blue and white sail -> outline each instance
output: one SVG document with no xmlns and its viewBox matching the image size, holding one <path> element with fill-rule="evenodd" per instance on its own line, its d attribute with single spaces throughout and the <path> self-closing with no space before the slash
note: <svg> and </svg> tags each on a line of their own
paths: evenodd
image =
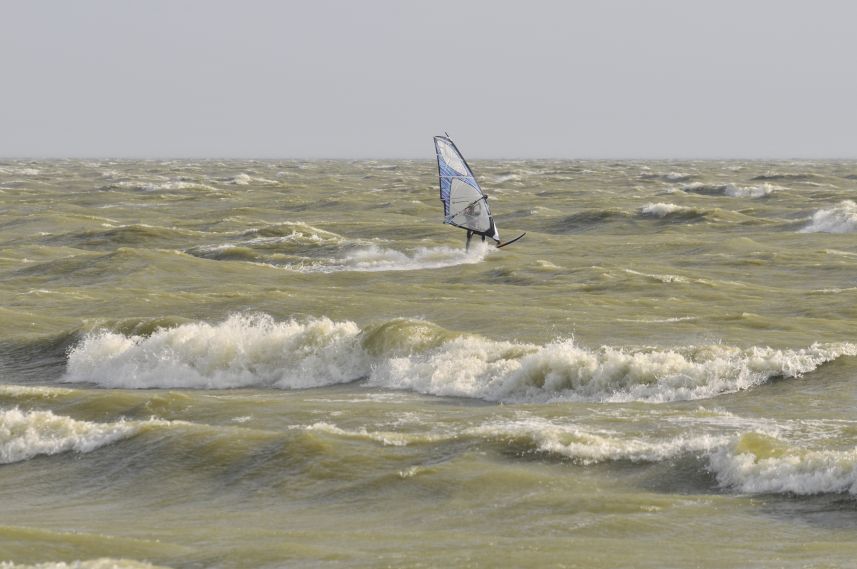
<svg viewBox="0 0 857 569">
<path fill-rule="evenodd" d="M 444 222 L 499 241 L 499 234 L 488 206 L 487 197 L 481 189 L 465 160 L 453 142 L 446 136 L 435 136 L 434 140 L 437 156 L 440 191 L 440 198 L 444 206 Z"/>
</svg>

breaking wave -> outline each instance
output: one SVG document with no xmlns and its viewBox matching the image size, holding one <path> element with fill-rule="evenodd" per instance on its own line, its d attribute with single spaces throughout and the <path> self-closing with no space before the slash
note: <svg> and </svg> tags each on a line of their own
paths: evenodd
<svg viewBox="0 0 857 569">
<path fill-rule="evenodd" d="M 512 452 L 521 456 L 534 453 L 550 455 L 584 466 L 611 462 L 658 463 L 689 458 L 698 461 L 698 467 L 712 475 L 721 488 L 749 494 L 770 493 L 800 495 L 839 493 L 857 494 L 857 449 L 840 450 L 804 447 L 806 434 L 799 429 L 792 433 L 793 441 L 781 435 L 795 430 L 795 425 L 757 418 L 744 418 L 720 411 L 700 410 L 687 417 L 664 417 L 667 431 L 650 433 L 626 432 L 596 427 L 565 418 L 550 419 L 525 415 L 515 418 L 493 420 L 460 428 L 443 425 L 434 425 L 411 432 L 397 430 L 347 429 L 328 422 L 318 422 L 307 425 L 296 425 L 290 428 L 350 439 L 363 440 L 386 446 L 399 447 L 475 440 L 483 449 L 486 442 L 502 452 Z M 820 428 L 833 432 L 829 424 Z M 693 425 L 695 429 L 687 430 L 685 425 Z"/>
<path fill-rule="evenodd" d="M 16 408 L 0 410 L 0 465 L 22 461 L 41 455 L 52 455 L 70 451 L 87 453 L 109 444 L 134 435 L 139 431 L 141 423 L 120 421 L 113 423 L 98 423 L 76 420 L 68 417 L 56 415 L 49 411 L 22 411 Z"/>
<path fill-rule="evenodd" d="M 218 324 L 190 323 L 159 329 L 146 336 L 130 335 L 104 330 L 89 334 L 69 352 L 64 382 L 91 382 L 106 387 L 147 388 L 225 388 L 261 386 L 287 389 L 317 387 L 364 379 L 369 386 L 413 391 L 431 395 L 464 397 L 501 402 L 600 401 L 641 401 L 660 402 L 706 398 L 754 387 L 776 377 L 795 378 L 842 356 L 857 355 L 857 344 L 816 344 L 800 350 L 781 350 L 765 347 L 741 348 L 718 345 L 688 346 L 671 349 L 603 347 L 594 349 L 579 346 L 572 340 L 558 340 L 542 346 L 459 335 L 423 321 L 395 320 L 362 329 L 350 321 L 336 322 L 326 318 L 279 322 L 266 315 L 235 315 Z"/>
<path fill-rule="evenodd" d="M 658 202 L 660 203 L 649 203 L 639 209 L 641 215 L 653 217 L 662 218 L 668 217 L 672 218 L 687 219 L 704 217 L 705 212 L 693 207 L 683 206 L 675 204 Z"/>
<path fill-rule="evenodd" d="M 171 328 L 158 329 L 148 336 L 127 335 L 108 331 L 89 334 L 69 354 L 65 382 L 91 382 L 107 387 L 144 388 L 160 387 L 207 388 L 229 388 L 258 385 L 292 388 L 311 387 L 354 380 L 367 374 L 369 364 L 368 357 L 356 340 L 361 330 L 352 322 L 334 322 L 326 318 L 315 319 L 304 323 L 295 321 L 277 322 L 267 315 L 240 316 L 236 315 L 219 324 L 191 323 Z"/>
<path fill-rule="evenodd" d="M 219 179 L 221 183 L 232 185 L 238 185 L 243 186 L 255 184 L 262 185 L 276 185 L 280 183 L 278 181 L 256 176 L 252 176 L 246 173 L 240 173 L 236 175 Z"/>
<path fill-rule="evenodd" d="M 845 200 L 830 208 L 821 209 L 814 213 L 808 226 L 799 231 L 805 233 L 813 233 L 817 232 L 828 233 L 854 233 L 857 229 L 857 203 L 851 200 Z"/>
<path fill-rule="evenodd" d="M 167 180 L 154 182 L 140 181 L 126 181 L 115 182 L 102 189 L 128 189 L 137 191 L 150 192 L 192 190 L 217 191 L 217 188 L 198 182 L 182 180 Z"/>
<path fill-rule="evenodd" d="M 796 447 L 772 436 L 758 433 L 748 433 L 713 451 L 708 458 L 710 470 L 714 473 L 721 486 L 748 493 L 785 493 L 799 495 L 809 495 L 827 493 L 844 493 L 857 494 L 857 449 L 846 450 L 810 449 Z"/>
<path fill-rule="evenodd" d="M 693 174 L 673 171 L 666 173 L 658 173 L 648 171 L 650 172 L 644 172 L 640 174 L 640 178 L 646 180 L 661 180 L 669 182 L 685 181 L 693 177 Z"/>
<path fill-rule="evenodd" d="M 766 197 L 770 195 L 775 191 L 783 189 L 778 186 L 773 185 L 769 183 L 761 183 L 763 184 L 752 186 L 738 186 L 734 184 L 728 184 L 725 186 L 723 191 L 725 195 L 733 197 L 758 198 Z"/>
<path fill-rule="evenodd" d="M 699 182 L 692 183 L 683 185 L 681 189 L 686 192 L 704 195 L 724 195 L 732 197 L 747 198 L 764 198 L 776 191 L 784 189 L 779 186 L 765 182 L 757 185 L 749 186 L 740 186 L 734 183 L 722 184 L 707 184 Z"/>
</svg>

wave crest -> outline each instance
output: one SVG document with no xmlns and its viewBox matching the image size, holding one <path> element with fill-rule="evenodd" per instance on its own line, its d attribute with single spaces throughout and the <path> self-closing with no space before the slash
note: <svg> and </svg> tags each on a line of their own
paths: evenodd
<svg viewBox="0 0 857 569">
<path fill-rule="evenodd" d="M 69 354 L 65 382 L 92 382 L 109 387 L 142 388 L 160 387 L 205 388 L 230 388 L 257 385 L 298 388 L 350 381 L 367 375 L 369 362 L 357 339 L 360 329 L 352 322 L 334 322 L 326 318 L 313 319 L 303 323 L 295 321 L 276 322 L 268 315 L 233 315 L 220 324 L 190 323 L 171 328 L 158 329 L 149 336 L 129 336 L 108 331 L 89 334 Z"/>
<path fill-rule="evenodd" d="M 93 423 L 56 415 L 49 411 L 24 411 L 15 408 L 0 411 L 0 464 L 14 463 L 32 458 L 39 455 L 51 455 L 71 451 L 86 453 L 119 440 L 132 436 L 138 432 L 139 424 L 122 421 L 111 423 Z"/>
<path fill-rule="evenodd" d="M 748 433 L 709 454 L 709 467 L 716 477 L 721 486 L 733 488 L 746 493 L 787 493 L 799 495 L 808 495 L 826 493 L 844 493 L 857 494 L 857 449 L 847 450 L 814 450 L 795 448 L 773 437 L 756 433 Z"/>
<path fill-rule="evenodd" d="M 810 224 L 799 232 L 806 233 L 822 232 L 825 233 L 852 233 L 857 232 L 857 203 L 851 200 L 845 200 L 830 208 L 821 209 L 813 214 Z"/>
<path fill-rule="evenodd" d="M 459 338 L 426 355 L 406 358 L 392 358 L 376 367 L 369 382 L 379 386 L 407 389 L 437 395 L 472 397 L 493 401 L 522 402 L 542 402 L 562 400 L 593 401 L 643 401 L 658 402 L 699 399 L 750 388 L 776 377 L 797 377 L 843 355 L 857 355 L 857 344 L 816 345 L 800 350 L 779 350 L 757 347 L 746 349 L 717 345 L 679 348 L 672 350 L 630 350 L 606 346 L 593 350 L 577 346 L 572 340 L 559 341 L 542 347 Z"/>
<path fill-rule="evenodd" d="M 366 378 L 369 385 L 441 396 L 456 396 L 503 402 L 542 402 L 560 400 L 605 401 L 665 401 L 699 399 L 750 388 L 776 377 L 797 377 L 843 355 L 857 355 L 857 344 L 817 344 L 801 350 L 781 350 L 765 347 L 741 348 L 718 345 L 688 346 L 671 349 L 602 347 L 595 350 L 579 346 L 572 340 L 560 340 L 542 346 L 500 341 L 456 334 L 428 322 L 398 319 L 361 328 L 351 321 L 335 322 L 327 318 L 279 322 L 266 315 L 234 315 L 219 324 L 187 323 L 170 328 L 157 329 L 148 336 L 127 335 L 105 330 L 90 333 L 69 352 L 65 382 L 92 382 L 107 387 L 220 388 L 263 386 L 288 389 L 324 386 Z"/>
</svg>

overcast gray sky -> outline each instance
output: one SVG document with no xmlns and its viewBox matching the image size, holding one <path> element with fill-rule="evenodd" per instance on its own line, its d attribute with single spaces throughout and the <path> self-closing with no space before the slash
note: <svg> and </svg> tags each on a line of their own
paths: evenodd
<svg viewBox="0 0 857 569">
<path fill-rule="evenodd" d="M 447 129 L 469 157 L 650 158 L 857 158 L 857 2 L 825 0 L 599 1 L 338 1 L 102 0 L 54 1 L 0 0 L 0 157 L 327 157 L 432 158 L 431 136 Z"/>
</svg>

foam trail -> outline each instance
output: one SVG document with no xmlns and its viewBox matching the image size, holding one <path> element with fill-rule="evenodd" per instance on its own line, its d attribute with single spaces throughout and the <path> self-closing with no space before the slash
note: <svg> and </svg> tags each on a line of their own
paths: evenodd
<svg viewBox="0 0 857 569">
<path fill-rule="evenodd" d="M 814 213 L 808 226 L 799 231 L 805 233 L 823 232 L 824 233 L 854 233 L 857 229 L 857 203 L 851 200 L 845 200 L 830 208 L 821 209 Z"/>
<path fill-rule="evenodd" d="M 327 260 L 323 263 L 306 266 L 290 266 L 286 268 L 303 272 L 344 272 L 348 271 L 359 272 L 400 271 L 434 269 L 481 262 L 491 251 L 489 246 L 480 242 L 469 250 L 445 247 L 418 248 L 411 254 L 392 249 L 379 247 L 375 245 L 355 250 L 347 254 L 344 258 Z"/>
<path fill-rule="evenodd" d="M 24 411 L 15 408 L 0 411 L 0 464 L 14 463 L 32 458 L 39 455 L 51 455 L 71 451 L 87 453 L 109 444 L 136 434 L 139 430 L 139 423 L 126 422 L 122 421 L 114 423 L 96 423 L 78 420 L 56 415 L 49 411 Z"/>
</svg>

